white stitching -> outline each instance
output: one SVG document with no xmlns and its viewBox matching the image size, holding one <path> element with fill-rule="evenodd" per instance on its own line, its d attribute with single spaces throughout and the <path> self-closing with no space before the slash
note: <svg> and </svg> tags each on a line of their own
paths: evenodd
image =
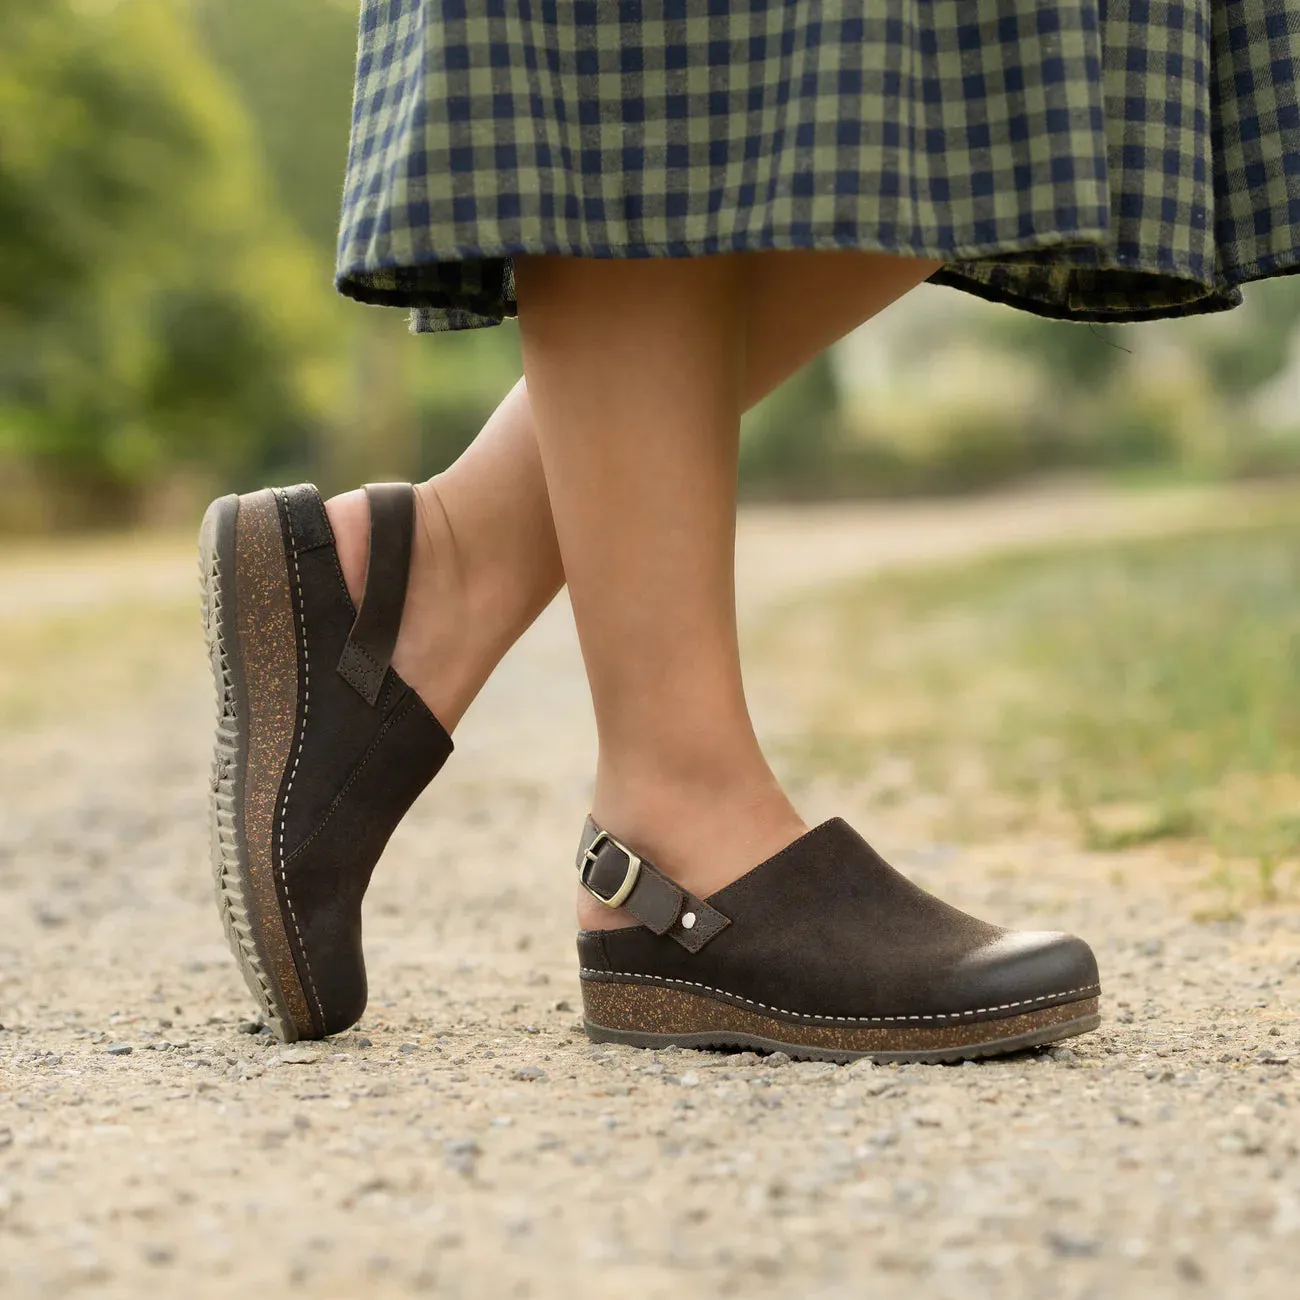
<svg viewBox="0 0 1300 1300">
<path fill-rule="evenodd" d="M 1030 1005 L 1058 998 L 1067 998 L 1080 994 L 1100 993 L 1100 985 L 1094 985 L 1028 999 L 956 1013 L 937 1013 L 930 1015 L 867 1017 L 825 1016 L 789 1010 L 746 999 L 735 994 L 691 981 L 626 972 L 605 971 L 581 967 L 580 976 L 591 975 L 605 977 L 600 982 L 608 982 L 613 979 L 628 979 L 645 982 L 674 984 L 703 990 L 764 1010 L 808 1020 L 831 1021 L 864 1024 L 910 1021 L 957 1019 Z"/>
<path fill-rule="evenodd" d="M 298 598 L 299 615 L 302 621 L 302 633 L 304 664 L 304 693 L 302 729 L 285 793 L 280 824 L 280 868 L 285 897 L 298 939 L 309 984 L 323 1027 L 325 1023 L 325 1016 L 319 995 L 315 985 L 305 944 L 290 894 L 287 878 L 285 851 L 285 829 L 289 799 L 303 749 L 310 698 L 310 680 L 309 655 L 305 622 L 305 608 L 291 508 L 286 497 L 282 496 L 285 507 L 285 516 L 288 523 L 291 550 L 293 555 Z"/>
</svg>

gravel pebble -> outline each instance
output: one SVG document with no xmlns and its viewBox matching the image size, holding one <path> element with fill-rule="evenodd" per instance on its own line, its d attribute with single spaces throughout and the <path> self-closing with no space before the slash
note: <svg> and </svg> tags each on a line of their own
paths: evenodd
<svg viewBox="0 0 1300 1300">
<path fill-rule="evenodd" d="M 275 1058 L 280 1064 L 299 1065 L 316 1064 L 321 1060 L 322 1054 L 320 1049 L 303 1044 L 291 1044 L 280 1049 L 276 1054 Z"/>
<path fill-rule="evenodd" d="M 1100 1253 L 1100 1243 L 1093 1239 L 1077 1237 L 1054 1229 L 1047 1232 L 1046 1239 L 1053 1253 L 1064 1258 L 1090 1257 Z"/>
</svg>

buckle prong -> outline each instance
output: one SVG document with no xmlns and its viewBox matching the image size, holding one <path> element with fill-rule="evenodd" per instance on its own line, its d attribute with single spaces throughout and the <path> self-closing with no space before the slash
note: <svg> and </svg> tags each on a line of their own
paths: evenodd
<svg viewBox="0 0 1300 1300">
<path fill-rule="evenodd" d="M 629 848 L 606 831 L 600 830 L 585 851 L 578 868 L 579 880 L 584 889 L 601 903 L 612 909 L 620 908 L 631 893 L 637 881 L 643 860 Z M 606 897 L 597 892 L 588 881 L 588 869 L 595 862 L 599 849 L 605 843 L 611 844 L 626 856 L 627 864 L 623 881 L 613 895 Z"/>
</svg>

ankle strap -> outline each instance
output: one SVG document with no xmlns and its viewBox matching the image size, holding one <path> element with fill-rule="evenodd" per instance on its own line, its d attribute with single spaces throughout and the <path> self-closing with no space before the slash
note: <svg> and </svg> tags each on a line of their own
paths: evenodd
<svg viewBox="0 0 1300 1300">
<path fill-rule="evenodd" d="M 654 865 L 600 827 L 588 815 L 583 828 L 576 860 L 580 883 L 587 892 L 609 908 L 624 908 L 657 935 L 666 935 L 694 954 L 731 923 L 728 918 L 700 899 L 681 888 Z"/>
<path fill-rule="evenodd" d="M 338 664 L 338 672 L 372 707 L 376 703 L 397 640 L 408 586 L 414 528 L 414 490 L 410 483 L 365 484 L 369 508 L 369 548 L 363 596 Z"/>
</svg>

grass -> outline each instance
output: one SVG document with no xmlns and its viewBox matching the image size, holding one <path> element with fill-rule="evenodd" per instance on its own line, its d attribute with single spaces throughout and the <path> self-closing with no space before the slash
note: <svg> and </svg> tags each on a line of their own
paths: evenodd
<svg viewBox="0 0 1300 1300">
<path fill-rule="evenodd" d="M 83 610 L 0 621 L 0 732 L 16 732 L 59 723 L 73 724 L 130 708 L 132 701 L 173 684 L 202 681 L 205 661 L 197 599 L 187 602 L 171 601 L 114 603 Z"/>
<path fill-rule="evenodd" d="M 888 575 L 786 608 L 764 632 L 766 658 L 785 674 L 808 719 L 807 728 L 780 755 L 791 773 L 872 779 L 886 758 L 922 788 L 946 793 L 955 832 L 968 837 L 1030 827 L 1066 827 L 1090 848 L 1113 850 L 1164 841 L 1201 850 L 1229 911 L 1241 899 L 1273 901 L 1300 885 L 1300 523 L 1274 519 L 1218 532 L 1011 556 L 940 571 Z"/>
<path fill-rule="evenodd" d="M 192 530 L 146 531 L 109 536 L 73 535 L 0 541 L 0 735 L 48 726 L 74 725 L 131 710 L 142 696 L 202 682 L 206 673 Z"/>
</svg>

